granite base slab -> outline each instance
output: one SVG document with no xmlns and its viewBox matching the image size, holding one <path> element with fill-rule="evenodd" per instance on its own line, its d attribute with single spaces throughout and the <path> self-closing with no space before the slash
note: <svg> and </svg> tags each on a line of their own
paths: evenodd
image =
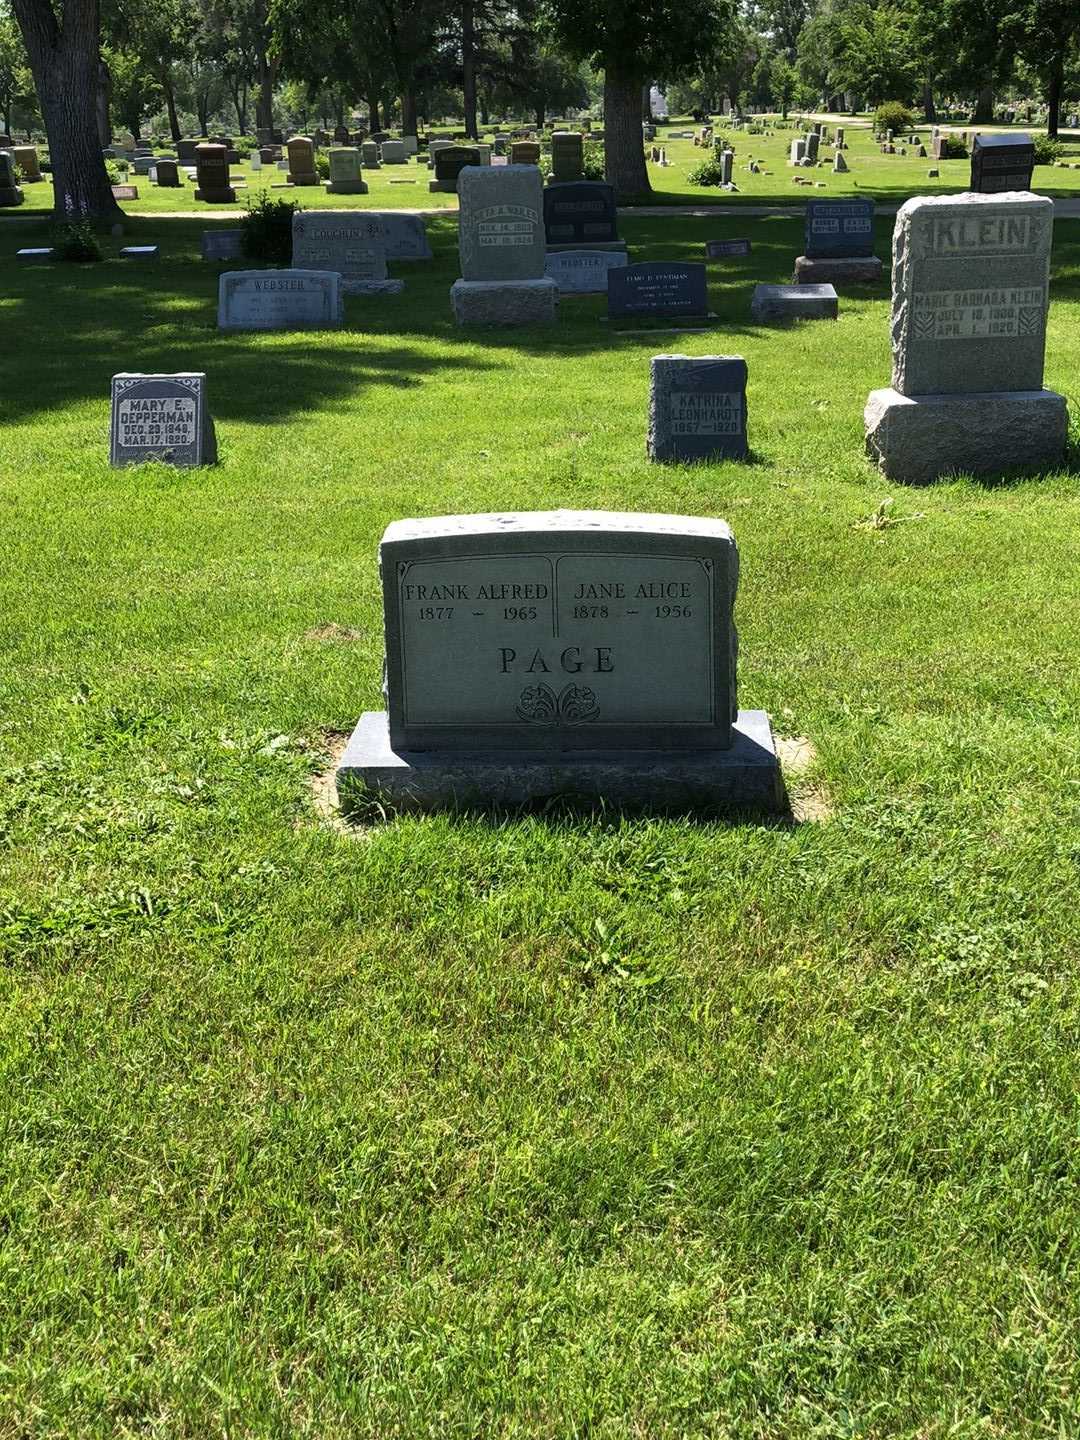
<svg viewBox="0 0 1080 1440">
<path fill-rule="evenodd" d="M 728 751 L 622 752 L 616 755 L 524 758 L 505 753 L 469 754 L 407 751 L 396 752 L 391 748 L 386 712 L 365 712 L 352 734 L 335 773 L 339 799 L 345 815 L 371 797 L 400 809 L 419 811 L 518 808 L 559 797 L 579 797 L 626 810 L 672 813 L 724 810 L 784 811 L 787 801 L 768 716 L 764 711 L 740 711 L 734 727 L 734 743 Z"/>
<path fill-rule="evenodd" d="M 336 181 L 330 181 L 325 184 L 324 188 L 328 194 L 369 194 L 369 188 L 365 182 L 361 181 L 350 182 Z"/>
<path fill-rule="evenodd" d="M 516 326 L 553 323 L 556 319 L 559 294 L 557 283 L 547 277 L 527 280 L 471 281 L 460 279 L 451 286 L 451 304 L 456 323 L 461 326 Z"/>
<path fill-rule="evenodd" d="M 401 293 L 405 286 L 405 281 L 398 279 L 388 279 L 386 280 L 344 280 L 342 286 L 342 292 L 347 295 L 354 296 L 381 296 Z"/>
<path fill-rule="evenodd" d="M 797 319 L 838 319 L 838 298 L 835 288 L 830 284 L 773 285 L 759 283 L 755 288 L 751 304 L 751 318 L 764 322 Z"/>
<path fill-rule="evenodd" d="M 1066 398 L 1052 391 L 989 392 L 906 397 L 890 387 L 871 392 L 864 411 L 867 453 L 887 478 L 909 484 L 925 484 L 950 473 L 999 474 L 1015 469 L 1052 468 L 1062 463 L 1067 442 L 1068 418 Z"/>
<path fill-rule="evenodd" d="M 820 258 L 799 256 L 795 261 L 793 282 L 798 285 L 831 284 L 873 284 L 881 281 L 883 270 L 883 263 L 879 257 Z"/>
</svg>

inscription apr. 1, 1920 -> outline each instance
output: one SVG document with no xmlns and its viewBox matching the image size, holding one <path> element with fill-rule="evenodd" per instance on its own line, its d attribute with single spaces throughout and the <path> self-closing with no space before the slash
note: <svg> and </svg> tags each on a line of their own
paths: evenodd
<svg viewBox="0 0 1080 1440">
<path fill-rule="evenodd" d="M 676 555 L 549 552 L 402 561 L 397 578 L 405 720 L 410 729 L 481 725 L 602 727 L 673 722 L 707 727 L 716 723 L 713 683 L 713 564 L 710 559 Z"/>
</svg>

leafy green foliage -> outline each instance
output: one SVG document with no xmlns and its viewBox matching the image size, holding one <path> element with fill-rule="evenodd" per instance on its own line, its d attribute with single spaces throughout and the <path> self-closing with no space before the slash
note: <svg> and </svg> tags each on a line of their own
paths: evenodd
<svg viewBox="0 0 1080 1440">
<path fill-rule="evenodd" d="M 272 198 L 267 192 L 263 192 L 255 199 L 249 201 L 247 210 L 240 222 L 242 250 L 246 257 L 276 264 L 289 265 L 292 258 L 292 217 L 301 207 L 297 201 Z"/>
<path fill-rule="evenodd" d="M 1065 148 L 1062 143 L 1043 134 L 1036 134 L 1032 137 L 1034 150 L 1034 161 L 1036 165 L 1051 165 L 1065 153 Z"/>
<path fill-rule="evenodd" d="M 969 151 L 968 146 L 959 134 L 943 134 L 942 139 L 942 159 L 953 160 L 961 160 L 969 158 Z"/>
<path fill-rule="evenodd" d="M 874 129 L 880 132 L 891 131 L 896 135 L 911 131 L 915 121 L 914 113 L 901 101 L 887 101 L 876 108 L 873 115 Z"/>
<path fill-rule="evenodd" d="M 82 263 L 101 261 L 104 257 L 100 242 L 92 224 L 86 220 L 72 220 L 55 224 L 52 229 L 52 243 L 59 260 Z"/>
</svg>

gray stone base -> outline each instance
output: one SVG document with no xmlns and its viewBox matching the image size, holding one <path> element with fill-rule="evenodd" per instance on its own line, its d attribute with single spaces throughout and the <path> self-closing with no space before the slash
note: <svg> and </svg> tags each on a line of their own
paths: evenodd
<svg viewBox="0 0 1080 1440">
<path fill-rule="evenodd" d="M 883 267 L 881 259 L 875 256 L 852 258 L 811 258 L 800 256 L 795 260 L 794 283 L 802 285 L 811 284 L 871 284 L 881 282 Z"/>
<path fill-rule="evenodd" d="M 295 187 L 316 187 L 320 186 L 322 182 L 317 174 L 294 174 L 287 171 L 287 182 Z"/>
<path fill-rule="evenodd" d="M 888 388 L 871 392 L 864 411 L 867 453 L 887 478 L 905 483 L 924 484 L 951 473 L 998 474 L 1016 469 L 1053 468 L 1062 462 L 1066 446 L 1068 422 L 1066 398 L 1052 391 L 991 392 L 910 397 Z"/>
<path fill-rule="evenodd" d="M 222 204 L 229 203 L 235 203 L 237 196 L 234 188 L 215 190 L 204 190 L 197 188 L 194 192 L 194 198 L 199 201 Z"/>
<path fill-rule="evenodd" d="M 350 182 L 341 182 L 329 181 L 324 187 L 327 193 L 334 194 L 369 194 L 369 188 L 364 181 Z"/>
<path fill-rule="evenodd" d="M 584 251 L 627 252 L 627 243 L 624 239 L 605 242 L 597 242 L 584 240 L 573 242 L 546 244 L 546 253 L 551 254 L 570 251 Z"/>
<path fill-rule="evenodd" d="M 20 187 L 16 186 L 4 186 L 0 188 L 0 207 L 12 207 L 20 205 L 24 202 L 24 196 Z"/>
<path fill-rule="evenodd" d="M 740 711 L 731 749 L 725 751 L 625 752 L 610 756 L 574 756 L 527 759 L 491 752 L 475 755 L 428 752 L 394 752 L 390 746 L 386 712 L 367 712 L 362 716 L 345 749 L 335 776 L 343 812 L 361 808 L 367 796 L 400 809 L 417 810 L 516 808 L 559 797 L 597 799 L 614 808 L 675 813 L 703 810 L 758 810 L 776 812 L 786 809 L 786 796 L 767 714 L 761 711 Z"/>
<path fill-rule="evenodd" d="M 343 294 L 362 296 L 376 296 L 400 293 L 404 288 L 405 281 L 396 279 L 389 279 L 381 281 L 367 280 L 344 280 L 342 286 Z"/>
<path fill-rule="evenodd" d="M 24 248 L 17 251 L 16 256 L 18 260 L 29 263 L 51 263 L 55 258 L 55 249 L 51 247 L 37 247 L 33 248 Z"/>
<path fill-rule="evenodd" d="M 463 326 L 517 326 L 553 323 L 556 318 L 559 293 L 557 284 L 548 277 L 528 280 L 470 281 L 460 279 L 451 286 L 451 303 L 456 324 Z"/>
<path fill-rule="evenodd" d="M 457 193 L 457 182 L 456 178 L 452 181 L 445 181 L 433 180 L 429 181 L 428 186 L 429 192 L 434 193 Z"/>
<path fill-rule="evenodd" d="M 838 296 L 832 284 L 798 285 L 781 285 L 759 284 L 755 286 L 750 313 L 754 319 L 763 322 L 800 319 L 838 318 Z"/>
</svg>

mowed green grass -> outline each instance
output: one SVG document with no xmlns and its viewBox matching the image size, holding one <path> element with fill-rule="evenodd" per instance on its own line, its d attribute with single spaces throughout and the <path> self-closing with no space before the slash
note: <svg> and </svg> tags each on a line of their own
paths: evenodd
<svg viewBox="0 0 1080 1440">
<path fill-rule="evenodd" d="M 822 162 L 813 172 L 789 164 L 791 141 L 806 132 L 804 122 L 792 118 L 785 129 L 774 129 L 766 137 L 728 130 L 717 120 L 715 136 L 726 136 L 736 153 L 734 193 L 693 185 L 687 177 L 711 152 L 686 139 L 668 140 L 668 132 L 688 132 L 696 128 L 690 119 L 659 126 L 655 144 L 663 145 L 669 165 L 648 164 L 652 195 L 638 200 L 659 205 L 803 204 L 809 188 L 794 183 L 797 176 L 827 195 L 865 194 L 885 203 L 899 203 L 912 194 L 957 193 L 970 188 L 970 160 L 938 161 L 918 158 L 912 146 L 902 155 L 882 156 L 866 125 L 841 116 L 835 122 L 845 127 L 847 173 L 835 174 L 832 169 L 833 147 L 822 145 Z M 421 160 L 362 172 L 370 192 L 365 196 L 329 195 L 324 186 L 287 188 L 285 173 L 272 166 L 253 172 L 248 162 L 231 167 L 232 178 L 243 183 L 235 204 L 217 205 L 194 200 L 194 184 L 186 180 L 180 189 L 157 187 L 145 177 L 128 176 L 138 190 L 137 200 L 121 202 L 124 212 L 134 215 L 193 213 L 206 216 L 240 210 L 263 194 L 295 200 L 305 208 L 457 209 L 457 195 L 427 190 L 433 174 Z M 1080 169 L 1042 165 L 1033 171 L 1034 191 L 1061 198 L 1080 196 Z M 47 179 L 24 187 L 24 206 L 0 211 L 0 217 L 48 213 L 52 205 L 52 182 Z M 1064 160 L 1080 168 L 1080 137 L 1070 133 L 1063 136 Z M 931 127 L 920 127 L 917 132 L 930 152 Z M 747 167 L 751 157 L 762 165 L 761 173 L 751 174 Z M 934 179 L 927 174 L 935 167 L 941 173 Z"/>
<path fill-rule="evenodd" d="M 4 232 L 0 662 L 0 1434 L 15 1437 L 391 1436 L 1060 1437 L 1080 1434 L 1077 887 L 1080 868 L 1080 487 L 1075 469 L 997 485 L 960 480 L 920 491 L 886 487 L 862 458 L 862 404 L 889 376 L 887 291 L 844 296 L 839 322 L 763 330 L 748 319 L 752 282 L 784 279 L 802 245 L 798 221 L 642 218 L 623 222 L 635 256 L 698 259 L 705 238 L 751 234 L 751 259 L 710 266 L 718 329 L 706 335 L 614 336 L 598 299 L 567 300 L 552 331 L 466 335 L 451 325 L 447 290 L 458 272 L 453 221 L 431 220 L 436 262 L 407 268 L 403 296 L 349 301 L 342 333 L 221 336 L 215 329 L 216 270 L 197 259 L 201 220 L 133 222 L 134 238 L 162 243 L 160 265 L 19 270 Z M 321 820 L 310 789 L 335 740 L 380 701 L 379 534 L 398 516 L 561 505 L 725 516 L 742 547 L 740 703 L 769 710 L 780 736 L 809 738 L 818 758 L 791 788 L 807 821 L 632 819 L 560 810 L 507 818 L 397 818 L 346 834 Z M 649 356 L 656 351 L 746 355 L 753 463 L 654 468 L 643 456 Z M 222 458 L 214 470 L 108 469 L 109 378 L 116 370 L 206 370 Z M 1057 224 L 1046 381 L 1080 414 L 1080 223 Z M 862 526 L 889 495 L 894 524 Z"/>
</svg>

